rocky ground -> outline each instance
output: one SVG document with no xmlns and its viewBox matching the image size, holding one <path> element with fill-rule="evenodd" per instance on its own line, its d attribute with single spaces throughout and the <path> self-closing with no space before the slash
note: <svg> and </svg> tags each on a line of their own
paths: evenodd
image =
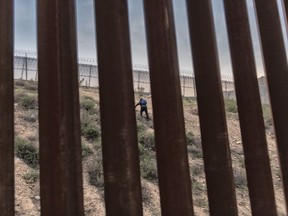
<svg viewBox="0 0 288 216">
<path fill-rule="evenodd" d="M 99 109 L 99 97 L 97 89 L 90 89 L 80 88 L 80 94 L 81 102 L 82 136 L 83 180 L 85 215 L 105 215 L 104 201 L 103 196 L 103 180 L 101 164 L 101 135 Z M 207 194 L 206 189 L 199 125 L 199 119 L 197 109 L 196 100 L 184 99 L 183 102 L 184 107 L 185 123 L 187 133 L 189 159 L 192 183 L 193 185 L 192 190 L 195 214 L 200 216 L 205 215 L 209 215 Z M 136 113 L 141 165 L 142 185 L 143 203 L 144 215 L 161 215 L 160 207 L 159 192 L 157 184 L 156 157 L 152 146 L 154 145 L 154 133 L 152 121 L 148 122 L 140 117 L 137 109 Z M 23 145 L 32 146 L 31 151 L 35 150 L 36 154 L 38 149 L 38 130 L 37 87 L 35 83 L 29 83 L 15 82 L 15 129 L 17 145 L 22 146 Z M 37 162 L 37 157 L 27 160 L 19 152 L 18 146 L 15 151 L 15 181 L 16 203 L 16 215 L 27 216 L 32 216 L 40 215 L 39 169 Z M 251 215 L 247 184 L 244 165 L 244 158 L 237 114 L 233 108 L 228 103 L 227 112 L 227 121 L 232 158 L 236 187 L 238 209 L 241 216 Z M 279 215 L 285 215 L 285 209 L 282 186 L 277 153 L 272 127 L 271 125 L 267 125 L 267 139 L 271 163 L 278 214 Z M 153 119 L 153 116 L 150 97 L 148 97 L 149 112 Z M 139 100 L 137 94 L 134 100 Z"/>
</svg>

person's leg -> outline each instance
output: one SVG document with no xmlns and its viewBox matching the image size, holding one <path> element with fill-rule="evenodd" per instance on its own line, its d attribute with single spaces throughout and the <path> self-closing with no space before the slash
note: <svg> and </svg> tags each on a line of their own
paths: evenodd
<svg viewBox="0 0 288 216">
<path fill-rule="evenodd" d="M 141 107 L 140 112 L 141 117 L 143 117 L 142 112 L 143 114 L 144 109 L 145 108 Z"/>
<path fill-rule="evenodd" d="M 149 117 L 147 107 L 145 109 L 146 118 L 149 119 Z"/>
</svg>

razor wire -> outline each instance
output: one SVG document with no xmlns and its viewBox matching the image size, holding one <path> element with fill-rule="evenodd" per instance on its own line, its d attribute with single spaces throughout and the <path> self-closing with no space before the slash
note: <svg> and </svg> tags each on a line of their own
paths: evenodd
<svg viewBox="0 0 288 216">
<path fill-rule="evenodd" d="M 38 81 L 38 69 L 37 67 L 38 63 L 37 52 L 28 50 L 15 50 L 14 57 L 14 69 L 15 79 L 31 80 Z M 99 84 L 98 77 L 98 64 L 96 59 L 90 58 L 78 58 L 78 63 L 79 85 L 89 87 L 94 87 L 98 88 Z M 151 93 L 150 82 L 149 65 L 133 64 L 132 67 L 133 74 L 134 90 L 139 92 L 146 93 Z M 196 87 L 194 75 L 193 71 L 185 69 L 180 69 L 180 81 L 182 93 L 183 96 L 187 96 L 196 97 Z M 226 74 L 222 74 L 222 84 L 224 95 L 234 91 L 234 87 L 233 76 Z"/>
</svg>

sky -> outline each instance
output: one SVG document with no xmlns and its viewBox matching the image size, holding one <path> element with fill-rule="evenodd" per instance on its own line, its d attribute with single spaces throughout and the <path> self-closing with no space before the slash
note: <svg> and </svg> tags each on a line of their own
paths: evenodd
<svg viewBox="0 0 288 216">
<path fill-rule="evenodd" d="M 36 32 L 36 0 L 15 0 L 15 50 L 28 50 L 37 51 Z M 97 59 L 94 14 L 94 9 L 93 0 L 76 0 L 77 23 L 78 55 L 81 58 L 90 58 Z M 143 0 L 128 0 L 130 33 L 132 59 L 133 64 L 148 65 L 145 33 L 143 7 Z M 191 52 L 188 29 L 186 5 L 186 0 L 172 0 L 173 3 L 177 42 L 179 65 L 182 71 L 189 73 L 193 72 Z M 232 74 L 229 50 L 223 5 L 223 0 L 212 0 L 215 27 L 221 74 Z M 258 74 L 259 76 L 264 74 L 263 66 L 255 18 L 252 0 L 246 0 L 248 9 L 250 25 L 252 36 Z M 283 15 L 281 5 L 281 0 L 277 0 L 283 29 L 283 34 L 286 35 Z M 287 48 L 287 38 L 285 35 L 284 39 Z"/>
</svg>

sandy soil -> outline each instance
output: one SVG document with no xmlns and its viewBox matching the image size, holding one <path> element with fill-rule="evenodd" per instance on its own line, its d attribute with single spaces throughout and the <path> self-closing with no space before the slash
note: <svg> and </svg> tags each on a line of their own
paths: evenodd
<svg viewBox="0 0 288 216">
<path fill-rule="evenodd" d="M 28 167 L 22 160 L 15 158 L 15 169 L 16 215 L 27 216 L 35 216 L 40 214 L 39 180 L 34 183 L 30 183 L 23 179 L 23 175 L 33 172 L 32 168 Z M 189 162 L 193 170 L 198 172 L 197 176 L 193 176 L 193 183 L 197 184 L 198 189 L 193 190 L 193 198 L 195 215 L 200 216 L 209 215 L 208 206 L 203 160 L 201 157 L 196 158 L 189 152 Z M 89 177 L 87 171 L 86 161 L 84 159 L 83 164 L 83 179 L 84 197 L 85 215 L 95 216 L 98 215 L 105 215 L 105 206 L 103 196 L 103 190 L 89 184 Z M 268 144 L 274 183 L 275 193 L 278 211 L 278 215 L 285 215 L 285 208 L 281 178 L 279 168 L 278 157 L 273 134 L 269 133 L 267 137 Z M 23 117 L 30 115 L 37 117 L 37 110 L 33 111 L 28 111 L 21 109 L 16 103 L 15 108 L 15 125 L 16 135 L 23 138 L 31 141 L 37 143 L 38 135 L 38 122 L 33 122 L 25 121 Z M 157 184 L 142 179 L 143 206 L 144 216 L 161 215 L 160 205 L 159 190 Z M 237 116 L 230 116 L 227 121 L 232 155 L 232 160 L 234 169 L 241 169 L 243 161 L 243 152 Z M 197 109 L 195 104 L 184 102 L 185 127 L 187 131 L 192 131 L 196 138 L 200 139 L 199 121 L 197 113 Z M 251 215 L 250 205 L 249 201 L 248 190 L 246 186 L 236 190 L 239 215 L 244 216 Z M 99 102 L 97 90 L 82 90 L 81 96 L 85 95 L 95 98 L 96 101 Z M 151 98 L 148 97 L 149 115 L 153 118 L 151 103 Z M 148 123 L 149 130 L 153 130 L 153 125 L 151 121 Z M 138 107 L 135 115 L 139 115 Z M 139 97 L 135 97 L 137 102 Z"/>
</svg>

